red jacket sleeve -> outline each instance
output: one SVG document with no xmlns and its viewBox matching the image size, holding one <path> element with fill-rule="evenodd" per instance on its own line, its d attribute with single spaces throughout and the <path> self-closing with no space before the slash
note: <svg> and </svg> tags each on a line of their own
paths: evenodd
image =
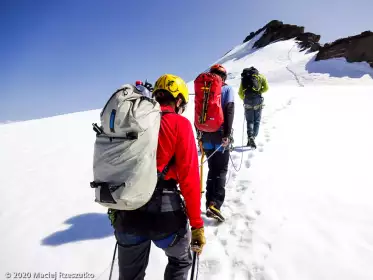
<svg viewBox="0 0 373 280">
<path fill-rule="evenodd" d="M 187 215 L 188 215 L 191 227 L 195 228 L 199 228 L 203 227 L 203 221 L 201 215 L 201 204 L 200 181 L 198 162 L 198 155 L 191 123 L 185 118 L 180 116 L 180 120 L 178 123 L 178 132 L 175 153 L 175 161 L 180 191 L 184 198 L 186 206 Z"/>
</svg>

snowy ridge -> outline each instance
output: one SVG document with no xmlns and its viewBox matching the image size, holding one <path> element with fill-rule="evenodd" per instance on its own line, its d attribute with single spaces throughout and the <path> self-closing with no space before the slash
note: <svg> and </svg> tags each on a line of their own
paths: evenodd
<svg viewBox="0 0 373 280">
<path fill-rule="evenodd" d="M 260 33 L 251 40 L 235 47 L 221 59 L 216 62 L 224 65 L 228 70 L 229 74 L 228 78 L 231 85 L 239 86 L 239 79 L 241 70 L 246 67 L 255 66 L 266 76 L 271 84 L 286 85 L 338 85 L 342 84 L 351 85 L 361 85 L 361 83 L 373 85 L 373 70 L 367 62 L 355 63 L 347 63 L 344 58 L 319 61 L 314 61 L 317 52 L 307 54 L 307 50 L 301 51 L 295 39 L 276 42 L 259 49 L 253 49 L 253 46 L 263 33 Z"/>
<path fill-rule="evenodd" d="M 265 103 L 257 150 L 237 149 L 232 152 L 226 189 L 226 201 L 221 210 L 228 221 L 219 225 L 204 217 L 207 242 L 199 263 L 199 279 L 260 280 L 348 280 L 352 279 L 371 280 L 373 273 L 373 206 L 371 202 L 373 181 L 370 162 L 373 155 L 373 134 L 370 129 L 373 113 L 370 107 L 373 101 L 373 71 L 363 63 L 348 63 L 343 60 L 315 62 L 313 53 L 300 52 L 294 40 L 275 42 L 262 49 L 252 50 L 253 40 L 233 49 L 220 60 L 230 72 L 228 83 L 238 90 L 241 69 L 254 65 L 269 78 L 270 90 L 265 95 Z M 115 242 L 105 208 L 93 202 L 94 194 L 88 183 L 92 180 L 92 161 L 95 136 L 90 124 L 99 121 L 99 110 L 90 111 L 0 126 L 0 192 L 3 202 L 0 206 L 1 239 L 0 278 L 8 272 L 36 272 L 91 273 L 98 279 L 108 279 Z M 153 246 L 146 279 L 162 279 L 167 260 L 162 251 Z M 237 96 L 234 126 L 235 145 L 241 145 L 242 138 L 246 142 L 244 112 L 241 100 Z M 194 100 L 192 95 L 185 116 L 193 123 Z M 117 265 L 112 279 L 117 279 Z M 193 80 L 187 86 L 193 87 Z M 204 174 L 206 182 L 207 165 Z"/>
</svg>

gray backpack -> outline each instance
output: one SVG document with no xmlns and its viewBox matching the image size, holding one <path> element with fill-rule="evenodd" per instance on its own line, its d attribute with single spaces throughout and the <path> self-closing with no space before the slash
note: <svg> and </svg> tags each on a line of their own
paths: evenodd
<svg viewBox="0 0 373 280">
<path fill-rule="evenodd" d="M 93 127 L 96 134 L 96 140 L 94 146 L 93 173 L 94 179 L 90 186 L 95 189 L 95 201 L 103 206 L 119 210 L 135 210 L 145 205 L 153 195 L 158 178 L 156 163 L 156 158 L 161 115 L 160 104 L 152 99 L 144 96 L 134 85 L 126 84 L 112 95 L 101 112 L 101 127 L 93 123 Z"/>
</svg>

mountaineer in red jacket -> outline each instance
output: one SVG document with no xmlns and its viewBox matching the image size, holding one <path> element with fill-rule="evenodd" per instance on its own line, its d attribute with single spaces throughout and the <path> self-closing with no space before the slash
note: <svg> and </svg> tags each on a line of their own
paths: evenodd
<svg viewBox="0 0 373 280">
<path fill-rule="evenodd" d="M 197 151 L 191 124 L 185 117 L 181 116 L 189 99 L 188 89 L 184 81 L 179 77 L 169 74 L 165 74 L 159 78 L 155 84 L 153 95 L 160 104 L 162 112 L 161 126 L 159 132 L 157 154 L 157 168 L 160 173 L 167 166 L 169 167 L 164 179 L 159 181 L 157 188 L 161 190 L 159 194 L 155 191 L 145 210 L 121 211 L 116 211 L 116 216 L 113 224 L 118 245 L 119 273 L 119 280 L 139 280 L 144 279 L 152 241 L 158 247 L 164 250 L 169 259 L 164 276 L 164 280 L 186 280 L 192 261 L 190 249 L 200 254 L 205 243 L 203 221 L 201 217 L 200 182 Z M 191 237 L 188 221 L 191 228 Z M 184 199 L 180 197 L 180 192 Z"/>
</svg>

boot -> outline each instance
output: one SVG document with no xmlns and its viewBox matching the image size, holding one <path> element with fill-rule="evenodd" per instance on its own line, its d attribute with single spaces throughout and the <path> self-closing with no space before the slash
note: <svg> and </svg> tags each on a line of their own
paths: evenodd
<svg viewBox="0 0 373 280">
<path fill-rule="evenodd" d="M 215 203 L 210 203 L 210 205 L 207 209 L 206 212 L 206 216 L 210 218 L 213 218 L 221 222 L 224 222 L 225 220 L 225 219 L 220 210 L 215 207 Z"/>
<path fill-rule="evenodd" d="M 255 138 L 252 136 L 248 138 L 248 141 L 247 146 L 252 148 L 255 149 L 257 148 L 255 141 Z"/>
</svg>

